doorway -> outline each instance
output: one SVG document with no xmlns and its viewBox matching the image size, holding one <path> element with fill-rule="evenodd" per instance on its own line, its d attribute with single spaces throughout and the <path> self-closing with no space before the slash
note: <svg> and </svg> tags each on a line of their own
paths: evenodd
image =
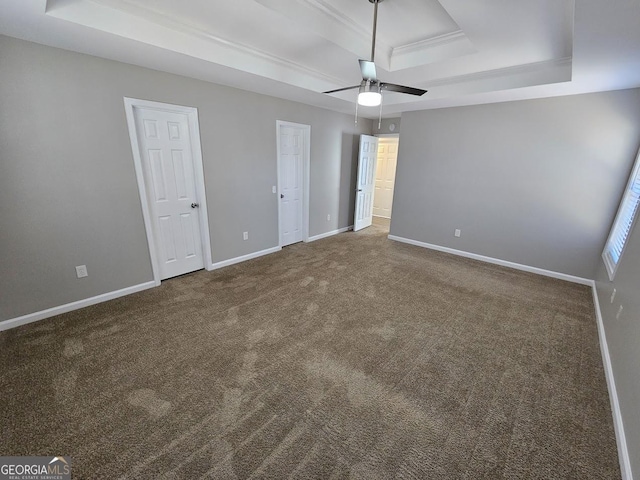
<svg viewBox="0 0 640 480">
<path fill-rule="evenodd" d="M 391 137 L 381 137 L 378 141 L 378 148 L 376 168 L 373 210 L 373 223 L 384 228 L 389 229 L 391 219 L 397 164 L 399 141 L 398 135 Z"/>
<path fill-rule="evenodd" d="M 162 280 L 205 268 L 212 270 L 210 242 L 197 109 L 136 99 L 125 98 L 125 108 L 149 248 L 154 278 L 157 286 Z"/>
<path fill-rule="evenodd" d="M 377 137 L 366 135 L 361 135 L 358 162 L 358 169 L 354 218 L 354 232 L 373 225 L 377 229 L 389 231 L 391 218 L 399 143 L 399 135 L 393 135 Z"/>
<path fill-rule="evenodd" d="M 277 162 L 279 243 L 281 247 L 308 240 L 309 181 L 310 159 L 310 126 L 291 122 L 277 121 Z"/>
</svg>

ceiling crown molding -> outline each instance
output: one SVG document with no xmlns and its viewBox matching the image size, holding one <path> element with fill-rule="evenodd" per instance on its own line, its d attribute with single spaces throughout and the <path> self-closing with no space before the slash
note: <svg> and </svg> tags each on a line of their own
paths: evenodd
<svg viewBox="0 0 640 480">
<path fill-rule="evenodd" d="M 323 0 L 253 0 L 257 3 L 279 14 L 314 33 L 314 34 L 363 59 L 369 59 L 371 46 L 371 30 L 366 28 L 331 5 Z M 390 58 L 392 47 L 384 42 L 384 40 L 378 39 L 376 47 L 377 48 L 376 63 L 380 68 L 388 70 L 390 65 Z"/>
<path fill-rule="evenodd" d="M 202 28 L 174 19 L 151 7 L 143 8 L 126 0 L 47 0 L 46 14 L 52 16 L 110 33 L 114 33 L 129 38 L 213 62 L 295 85 L 300 81 L 313 82 L 318 90 L 344 82 L 345 79 L 332 76 L 301 64 L 214 34 Z M 148 36 L 137 36 L 138 29 L 132 27 L 136 22 L 151 23 L 161 28 L 163 32 L 155 31 L 157 42 L 151 42 Z M 217 47 L 206 49 L 198 48 L 197 41 L 207 43 L 209 47 Z M 150 34 L 150 30 L 146 28 L 145 33 Z M 199 50 L 202 55 L 194 55 Z"/>
<path fill-rule="evenodd" d="M 482 80 L 506 78 L 520 76 L 540 75 L 550 71 L 561 71 L 565 72 L 565 76 L 557 81 L 571 81 L 572 56 L 559 59 L 554 59 L 526 64 L 506 67 L 502 68 L 443 78 L 426 82 L 425 83 L 429 88 L 433 88 L 455 84 L 476 82 Z"/>
<path fill-rule="evenodd" d="M 312 30 L 318 35 L 361 58 L 368 59 L 371 46 L 371 30 L 363 26 L 324 0 L 254 0 L 258 3 Z M 379 34 L 376 43 L 376 65 L 383 70 L 394 71 L 420 66 L 471 53 L 477 51 L 461 29 L 449 33 L 423 39 L 409 44 L 393 46 Z"/>
<path fill-rule="evenodd" d="M 393 48 L 391 54 L 390 67 L 389 71 L 395 71 L 429 64 L 464 55 L 477 53 L 477 50 L 467 36 L 462 30 L 451 32 Z"/>
</svg>

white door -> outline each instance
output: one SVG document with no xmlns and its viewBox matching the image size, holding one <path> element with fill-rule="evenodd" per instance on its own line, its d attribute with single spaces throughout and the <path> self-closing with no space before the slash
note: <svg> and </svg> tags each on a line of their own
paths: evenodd
<svg viewBox="0 0 640 480">
<path fill-rule="evenodd" d="M 390 218 L 392 208 L 394 187 L 396 170 L 399 138 L 379 138 L 377 161 L 374 198 L 373 215 L 383 217 Z"/>
<path fill-rule="evenodd" d="M 199 201 L 196 194 L 194 168 L 190 138 L 188 118 L 185 114 L 136 107 L 134 111 L 137 137 L 140 153 L 147 200 L 149 207 L 157 260 L 161 279 L 165 279 L 198 270 L 204 267 L 198 211 Z"/>
<path fill-rule="evenodd" d="M 286 246 L 303 240 L 303 172 L 304 166 L 303 162 L 306 149 L 304 128 L 279 123 L 278 128 L 278 159 L 280 210 L 280 230 L 281 246 Z"/>
<path fill-rule="evenodd" d="M 356 198 L 354 220 L 354 232 L 372 225 L 373 203 L 376 165 L 377 156 L 378 138 L 366 135 L 361 135 L 360 142 L 357 179 Z"/>
</svg>

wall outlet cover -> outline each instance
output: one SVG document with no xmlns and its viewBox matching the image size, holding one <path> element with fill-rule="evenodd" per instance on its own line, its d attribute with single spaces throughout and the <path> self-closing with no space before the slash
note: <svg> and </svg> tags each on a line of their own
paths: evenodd
<svg viewBox="0 0 640 480">
<path fill-rule="evenodd" d="M 86 265 L 75 266 L 76 270 L 77 278 L 83 278 L 88 276 L 88 273 Z"/>
</svg>

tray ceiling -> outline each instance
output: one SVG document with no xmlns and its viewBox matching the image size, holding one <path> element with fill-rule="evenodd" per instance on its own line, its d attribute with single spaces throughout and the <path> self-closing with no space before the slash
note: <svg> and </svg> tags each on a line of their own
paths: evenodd
<svg viewBox="0 0 640 480">
<path fill-rule="evenodd" d="M 317 92 L 360 83 L 358 58 L 370 58 L 373 6 L 368 0 L 193 0 L 186 2 L 171 0 L 2 0 L 14 8 L 4 11 L 24 17 L 19 19 L 26 25 L 43 24 L 48 31 L 38 33 L 20 31 L 0 22 L 0 32 L 32 40 L 94 54 L 107 57 L 318 105 L 341 111 L 351 111 L 356 93 L 352 91 L 325 97 Z M 548 91 L 538 97 L 572 89 L 552 87 L 571 83 L 575 76 L 576 40 L 581 28 L 580 5 L 571 0 L 513 0 L 501 2 L 486 0 L 385 0 L 379 5 L 378 36 L 375 59 L 380 80 L 428 89 L 429 93 L 419 98 L 393 93 L 385 94 L 384 107 L 387 116 L 410 110 L 459 104 L 480 103 L 495 98 L 518 97 L 505 92 Z M 135 59 L 134 50 L 156 52 L 155 65 L 147 58 Z M 187 71 L 176 72 L 170 63 L 178 58 L 181 65 L 189 64 Z M 639 1 L 628 1 L 630 11 L 638 20 Z M 624 38 L 633 41 L 640 40 L 638 33 L 624 30 Z M 377 109 L 363 110 L 366 116 L 375 116 Z M 598 19 L 589 18 L 589 34 Z M 122 45 L 137 46 L 129 52 L 122 51 Z M 90 48 L 81 46 L 83 34 Z M 623 21 L 624 12 L 614 12 Z M 630 81 L 638 83 L 640 75 Z"/>
</svg>

